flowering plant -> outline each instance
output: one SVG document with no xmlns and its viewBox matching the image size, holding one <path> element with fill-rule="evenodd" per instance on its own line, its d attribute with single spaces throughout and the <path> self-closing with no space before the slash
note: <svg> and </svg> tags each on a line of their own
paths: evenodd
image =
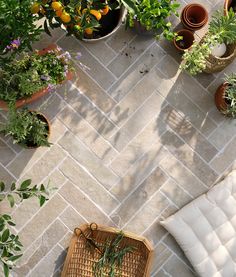
<svg viewBox="0 0 236 277">
<path fill-rule="evenodd" d="M 0 58 L 0 62 L 5 63 L 5 59 L 14 58 L 15 54 L 27 49 L 27 48 L 31 49 L 31 43 L 39 39 L 39 36 L 42 30 L 41 26 L 37 27 L 35 23 L 38 17 L 32 16 L 30 10 L 31 0 L 5 0 L 0 2 Z"/>
<path fill-rule="evenodd" d="M 99 29 L 103 20 L 104 16 L 111 13 L 108 11 L 116 9 L 119 5 L 119 1 L 95 0 L 86 1 L 78 0 L 79 1 L 71 0 L 63 0 L 59 1 L 51 0 L 39 0 L 33 3 L 32 8 L 31 6 L 32 13 L 37 14 L 39 18 L 46 18 L 44 25 L 45 30 L 50 36 L 48 25 L 52 28 L 60 27 L 62 24 L 66 28 L 69 35 L 74 34 L 77 38 L 88 37 L 93 37 Z"/>
<path fill-rule="evenodd" d="M 68 52 L 61 52 L 61 49 L 57 47 L 53 50 L 49 50 L 43 56 L 37 51 L 31 55 L 24 53 L 21 59 L 15 60 L 5 65 L 4 67 L 0 68 L 0 99 L 10 103 L 14 102 L 19 99 L 32 96 L 36 92 L 46 87 L 52 91 L 58 83 L 62 82 L 66 78 L 68 71 L 72 68 L 70 59 L 72 58 Z"/>
</svg>

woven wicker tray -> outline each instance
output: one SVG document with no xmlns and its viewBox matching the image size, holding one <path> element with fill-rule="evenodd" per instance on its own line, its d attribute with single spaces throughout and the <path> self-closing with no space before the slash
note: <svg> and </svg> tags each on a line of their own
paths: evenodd
<svg viewBox="0 0 236 277">
<path fill-rule="evenodd" d="M 100 249 L 109 240 L 113 240 L 121 230 L 117 229 L 91 223 L 93 224 L 85 224 L 75 229 L 73 236 L 71 240 L 61 276 L 64 277 L 90 277 L 94 276 L 93 269 L 94 262 L 98 261 L 101 255 L 95 248 L 93 252 L 88 246 L 88 243 L 84 237 L 84 235 L 91 238 Z M 124 236 L 120 244 L 120 248 L 128 246 L 133 246 L 135 250 L 129 253 L 125 254 L 118 276 L 123 277 L 150 277 L 151 262 L 153 254 L 153 248 L 150 243 L 146 238 L 138 236 L 129 232 L 124 232 Z M 109 276 L 108 274 L 104 276 Z"/>
</svg>

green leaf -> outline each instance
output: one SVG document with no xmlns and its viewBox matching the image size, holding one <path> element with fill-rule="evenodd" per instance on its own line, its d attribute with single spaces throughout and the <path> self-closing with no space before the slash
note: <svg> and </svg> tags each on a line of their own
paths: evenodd
<svg viewBox="0 0 236 277">
<path fill-rule="evenodd" d="M 43 191 L 45 191 L 45 186 L 42 184 L 41 184 L 40 189 L 41 193 Z"/>
<path fill-rule="evenodd" d="M 8 259 L 9 260 L 13 262 L 20 258 L 23 254 L 18 254 L 20 255 L 13 256 Z"/>
<path fill-rule="evenodd" d="M 0 194 L 0 202 L 4 200 L 5 196 L 4 194 Z"/>
<path fill-rule="evenodd" d="M 45 204 L 46 198 L 46 197 L 42 195 L 40 197 L 40 207 L 43 206 L 44 202 Z"/>
<path fill-rule="evenodd" d="M 23 181 L 20 187 L 20 190 L 24 190 L 28 188 L 29 187 L 31 183 L 31 179 L 26 179 L 28 180 Z"/>
<path fill-rule="evenodd" d="M 6 222 L 11 226 L 15 226 L 16 224 L 14 222 L 10 221 Z"/>
<path fill-rule="evenodd" d="M 5 184 L 2 182 L 0 182 L 0 192 L 4 191 L 5 187 Z"/>
<path fill-rule="evenodd" d="M 9 277 L 9 266 L 8 265 L 4 263 L 3 266 L 4 271 L 4 275 L 5 277 Z"/>
<path fill-rule="evenodd" d="M 46 19 L 44 22 L 44 29 L 46 33 L 50 36 L 52 36 L 49 30 Z"/>
<path fill-rule="evenodd" d="M 8 240 L 10 233 L 9 229 L 8 229 L 4 230 L 4 231 L 2 235 L 2 242 L 6 242 Z"/>
<path fill-rule="evenodd" d="M 8 193 L 7 198 L 9 202 L 11 207 L 13 207 L 15 203 L 14 197 L 10 194 L 9 195 Z"/>
<path fill-rule="evenodd" d="M 3 214 L 2 217 L 3 218 L 6 220 L 10 220 L 11 218 L 11 216 L 7 214 Z"/>
<path fill-rule="evenodd" d="M 11 187 L 11 191 L 14 191 L 16 188 L 16 184 L 14 183 L 12 183 Z"/>
</svg>

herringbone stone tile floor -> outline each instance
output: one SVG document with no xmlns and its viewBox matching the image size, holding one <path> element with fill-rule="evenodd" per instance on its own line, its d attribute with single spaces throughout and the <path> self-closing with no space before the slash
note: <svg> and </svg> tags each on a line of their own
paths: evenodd
<svg viewBox="0 0 236 277">
<path fill-rule="evenodd" d="M 221 115 L 214 106 L 214 91 L 222 81 L 223 72 L 213 75 L 201 74 L 194 79 L 178 69 L 180 57 L 171 43 L 163 40 L 158 42 L 149 37 L 140 37 L 130 30 L 126 31 L 123 26 L 117 33 L 105 41 L 94 44 L 87 44 L 70 37 L 65 37 L 63 31 L 55 30 L 51 38 L 45 35 L 35 47 L 39 49 L 54 41 L 74 57 L 80 51 L 82 55 L 80 62 L 74 58 L 76 73 L 74 79 L 29 107 L 39 110 L 48 116 L 52 125 L 52 134 L 50 140 L 54 145 L 50 148 L 40 148 L 36 150 L 27 150 L 12 144 L 11 140 L 0 137 L 0 176 L 3 181 L 22 180 L 30 177 L 36 183 L 45 183 L 49 180 L 57 189 L 43 208 L 39 209 L 36 199 L 19 204 L 11 213 L 17 225 L 15 229 L 19 234 L 24 245 L 24 255 L 12 275 L 20 277 L 40 277 L 59 276 L 73 229 L 82 223 L 93 221 L 114 226 L 146 236 L 155 245 L 155 257 L 152 273 L 152 277 L 190 277 L 195 275 L 190 264 L 174 240 L 159 224 L 159 220 L 173 213 L 190 201 L 208 190 L 216 180 L 232 167 L 235 161 L 236 143 L 236 122 Z M 223 1 L 209 1 L 202 1 L 209 12 L 223 5 Z M 233 63 L 224 71 L 228 73 L 236 70 L 236 63 Z M 4 202 L 1 206 L 1 211 L 8 212 L 9 208 Z M 86 64 L 90 69 L 85 70 L 80 63 Z M 178 25 L 178 19 L 173 17 L 173 24 Z M 7 114 L 1 112 L 1 121 Z M 181 1 L 182 6 L 187 3 Z"/>
</svg>

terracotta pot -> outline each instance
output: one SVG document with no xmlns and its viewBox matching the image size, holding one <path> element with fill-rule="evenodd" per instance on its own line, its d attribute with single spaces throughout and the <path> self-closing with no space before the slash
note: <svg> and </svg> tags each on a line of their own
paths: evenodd
<svg viewBox="0 0 236 277">
<path fill-rule="evenodd" d="M 47 134 L 47 139 L 48 139 L 51 133 L 51 126 L 49 121 L 45 115 L 37 111 L 30 110 L 30 112 L 35 112 L 37 113 L 37 117 L 41 120 L 45 122 L 47 126 L 46 129 L 47 127 L 48 136 Z M 30 145 L 24 144 L 23 146 L 26 148 L 30 149 L 34 149 L 39 147 L 41 146 L 35 145 Z"/>
<path fill-rule="evenodd" d="M 175 40 L 173 41 L 175 46 L 180 52 L 184 52 L 184 51 L 189 49 L 192 45 L 194 41 L 194 36 L 192 32 L 186 29 L 182 29 L 182 30 L 177 31 L 178 36 L 182 36 L 183 38 L 182 40 L 178 41 Z"/>
<path fill-rule="evenodd" d="M 224 3 L 224 15 L 228 15 L 228 12 L 230 8 L 233 8 L 234 12 L 236 12 L 236 1 L 234 0 L 225 0 Z"/>
<path fill-rule="evenodd" d="M 18 108 L 31 103 L 35 101 L 40 98 L 46 94 L 50 92 L 50 91 L 47 86 L 44 88 L 34 93 L 32 96 L 23 98 L 16 101 L 16 108 Z M 45 48 L 39 51 L 39 55 L 45 55 L 48 51 L 53 50 L 58 46 L 56 44 L 52 44 Z M 67 74 L 66 78 L 59 84 L 61 84 L 65 83 L 68 80 L 72 80 L 73 76 L 73 73 L 69 71 Z M 0 108 L 7 111 L 8 109 L 8 105 L 6 101 L 0 100 Z"/>
<path fill-rule="evenodd" d="M 198 30 L 205 26 L 208 20 L 208 13 L 206 10 L 202 5 L 198 4 L 190 4 L 186 6 L 185 7 L 182 11 L 181 16 L 181 20 L 184 26 L 189 29 L 194 30 Z"/>
<path fill-rule="evenodd" d="M 223 113 L 225 114 L 225 112 L 227 109 L 228 104 L 227 103 L 225 99 L 225 91 L 228 84 L 226 83 L 221 84 L 218 88 L 215 94 L 215 104 L 218 110 Z"/>
</svg>

